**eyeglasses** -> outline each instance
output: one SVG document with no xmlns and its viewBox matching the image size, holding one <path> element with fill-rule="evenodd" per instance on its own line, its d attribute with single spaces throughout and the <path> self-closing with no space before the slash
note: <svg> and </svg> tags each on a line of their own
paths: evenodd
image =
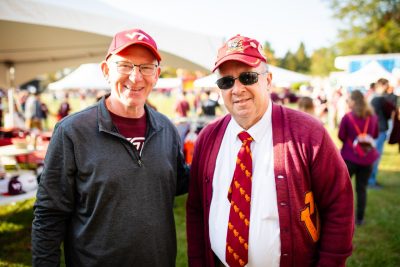
<svg viewBox="0 0 400 267">
<path fill-rule="evenodd" d="M 217 80 L 216 83 L 219 88 L 223 90 L 227 90 L 232 88 L 234 85 L 236 79 L 240 79 L 238 80 L 244 85 L 250 85 L 254 84 L 258 82 L 258 76 L 264 74 L 268 72 L 268 70 L 265 70 L 267 71 L 261 73 L 253 72 L 242 72 L 238 77 L 228 76 L 223 77 Z"/>
<path fill-rule="evenodd" d="M 157 64 L 143 64 L 137 65 L 129 62 L 121 61 L 116 61 L 118 62 L 113 62 L 117 65 L 117 69 L 118 73 L 126 75 L 130 75 L 133 71 L 135 67 L 138 67 L 141 74 L 145 76 L 153 75 L 155 72 L 158 66 Z"/>
</svg>

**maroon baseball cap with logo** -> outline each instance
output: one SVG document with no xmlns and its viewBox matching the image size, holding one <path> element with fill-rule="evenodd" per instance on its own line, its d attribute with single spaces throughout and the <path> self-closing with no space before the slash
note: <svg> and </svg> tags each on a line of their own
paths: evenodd
<svg viewBox="0 0 400 267">
<path fill-rule="evenodd" d="M 227 61 L 231 60 L 238 61 L 242 62 L 250 66 L 254 67 L 258 66 L 262 62 L 267 62 L 262 46 L 257 40 L 242 36 L 236 35 L 228 40 L 223 46 L 219 49 L 216 62 L 214 67 L 212 71 L 213 72 L 222 64 Z"/>
<path fill-rule="evenodd" d="M 130 29 L 132 30 L 127 30 L 119 32 L 114 36 L 108 51 L 106 58 L 107 59 L 110 55 L 119 53 L 121 51 L 131 45 L 142 45 L 149 49 L 154 55 L 159 62 L 161 61 L 161 57 L 158 51 L 157 46 L 153 38 L 145 32 L 139 29 Z"/>
</svg>

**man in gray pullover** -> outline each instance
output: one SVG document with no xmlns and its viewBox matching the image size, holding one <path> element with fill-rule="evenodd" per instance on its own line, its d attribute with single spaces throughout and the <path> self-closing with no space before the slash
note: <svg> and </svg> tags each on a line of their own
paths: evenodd
<svg viewBox="0 0 400 267">
<path fill-rule="evenodd" d="M 176 236 L 173 212 L 174 196 L 188 192 L 188 172 L 181 150 L 180 138 L 175 128 L 169 119 L 145 104 L 147 97 L 158 80 L 160 73 L 159 64 L 161 60 L 155 41 L 146 33 L 138 28 L 117 33 L 114 37 L 106 57 L 101 66 L 104 76 L 111 86 L 111 94 L 105 96 L 95 105 L 65 118 L 56 125 L 47 153 L 34 208 L 34 218 L 32 228 L 32 242 L 33 266 L 60 266 L 60 245 L 64 244 L 65 264 L 71 266 L 175 266 L 176 250 Z"/>
</svg>

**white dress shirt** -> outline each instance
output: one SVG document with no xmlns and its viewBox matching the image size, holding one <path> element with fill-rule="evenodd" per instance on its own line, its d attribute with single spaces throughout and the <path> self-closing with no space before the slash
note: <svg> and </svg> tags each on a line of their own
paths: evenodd
<svg viewBox="0 0 400 267">
<path fill-rule="evenodd" d="M 261 266 L 278 267 L 280 262 L 280 232 L 276 192 L 274 173 L 274 164 L 272 134 L 272 105 L 270 104 L 261 120 L 246 131 L 255 139 L 251 144 L 253 168 L 249 237 L 249 251 L 247 267 L 259 267 Z M 221 145 L 217 158 L 213 181 L 213 192 L 209 217 L 209 233 L 212 250 L 227 267 L 225 257 L 227 231 L 230 208 L 230 204 L 227 197 L 229 188 L 234 172 L 237 154 L 242 144 L 237 135 L 244 130 L 238 125 L 236 121 L 232 118 L 227 127 Z"/>
</svg>

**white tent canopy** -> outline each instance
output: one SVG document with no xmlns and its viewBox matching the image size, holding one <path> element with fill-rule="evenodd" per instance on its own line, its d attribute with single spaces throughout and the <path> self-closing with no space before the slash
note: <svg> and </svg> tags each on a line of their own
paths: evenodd
<svg viewBox="0 0 400 267">
<path fill-rule="evenodd" d="M 163 59 L 161 64 L 194 70 L 210 70 L 217 49 L 222 43 L 222 38 L 181 30 L 130 14 L 125 13 L 105 3 L 91 0 L 82 1 L 78 0 L 59 1 L 47 0 L 0 0 L 0 33 L 2 37 L 0 44 L 0 87 L 6 87 L 23 83 L 43 73 L 58 70 L 65 67 L 75 67 L 83 63 L 100 61 L 104 58 L 112 37 L 117 31 L 133 28 L 141 28 L 153 36 L 157 43 Z M 10 67 L 14 67 L 15 77 L 9 74 Z"/>
<path fill-rule="evenodd" d="M 87 89 L 104 90 L 109 89 L 109 86 L 104 77 L 99 64 L 95 63 L 89 63 L 87 64 L 83 64 L 69 74 L 63 78 L 59 80 L 48 85 L 49 90 L 65 90 L 74 89 L 89 90 Z"/>
<path fill-rule="evenodd" d="M 218 88 L 216 84 L 217 76 L 214 72 L 213 74 L 200 78 L 195 80 L 193 84 L 195 88 L 210 88 L 208 89 L 214 88 Z"/>
<path fill-rule="evenodd" d="M 311 77 L 307 75 L 281 68 L 275 66 L 269 65 L 269 70 L 272 74 L 272 82 L 275 86 L 282 87 L 289 87 L 292 83 L 309 82 L 311 79 Z"/>
<path fill-rule="evenodd" d="M 289 86 L 294 83 L 299 82 L 306 82 L 311 80 L 311 76 L 301 74 L 296 72 L 273 66 L 272 65 L 268 65 L 269 70 L 272 74 L 272 83 L 277 86 L 283 86 L 281 87 Z M 216 81 L 218 76 L 214 73 L 205 77 L 200 78 L 194 81 L 194 87 L 199 88 L 217 88 Z"/>
<path fill-rule="evenodd" d="M 182 89 L 183 84 L 181 78 L 159 78 L 156 85 L 155 85 L 154 89 Z"/>
<path fill-rule="evenodd" d="M 394 79 L 393 75 L 385 69 L 376 61 L 372 61 L 366 65 L 359 70 L 342 77 L 341 84 L 347 86 L 364 86 L 368 87 L 372 82 L 376 82 L 378 79 L 383 78 L 387 79 L 390 81 Z"/>
</svg>

